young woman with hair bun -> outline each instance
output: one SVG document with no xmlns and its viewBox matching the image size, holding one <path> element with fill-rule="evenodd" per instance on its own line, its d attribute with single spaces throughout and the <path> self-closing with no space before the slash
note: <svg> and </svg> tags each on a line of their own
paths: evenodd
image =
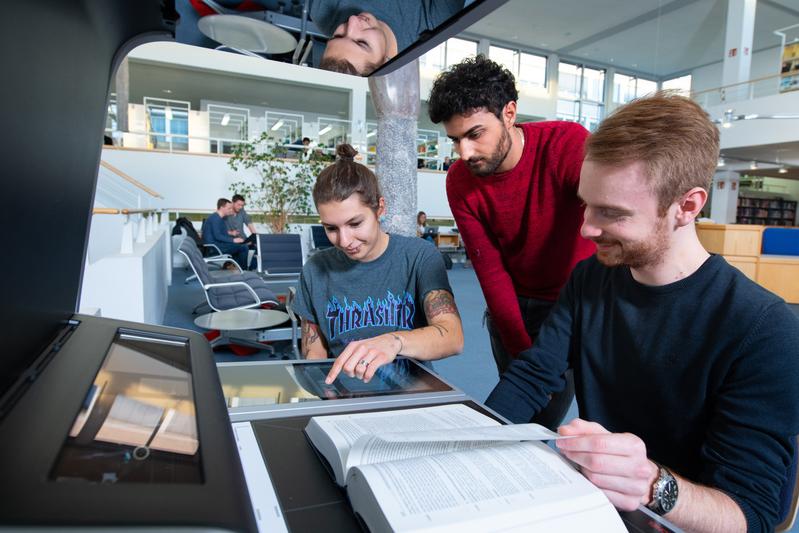
<svg viewBox="0 0 799 533">
<path fill-rule="evenodd" d="M 302 320 L 302 354 L 309 359 L 337 358 L 326 380 L 330 384 L 341 371 L 368 382 L 380 366 L 390 363 L 399 355 L 423 361 L 438 359 L 459 353 L 463 346 L 462 326 L 441 255 L 430 243 L 421 239 L 386 233 L 380 228 L 380 219 L 387 210 L 376 176 L 367 167 L 354 161 L 357 151 L 347 143 L 337 146 L 336 161 L 319 174 L 313 190 L 313 198 L 323 226 L 333 246 L 312 256 L 303 268 L 295 310 Z"/>
</svg>

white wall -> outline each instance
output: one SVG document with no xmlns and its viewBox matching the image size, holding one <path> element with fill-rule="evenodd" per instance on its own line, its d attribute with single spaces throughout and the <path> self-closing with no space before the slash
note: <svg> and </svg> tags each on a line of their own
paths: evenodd
<svg viewBox="0 0 799 533">
<path fill-rule="evenodd" d="M 770 49 L 754 53 L 752 56 L 751 67 L 749 79 L 755 79 L 768 76 L 774 76 L 780 74 L 781 56 L 781 47 L 775 47 Z M 691 72 L 692 76 L 692 92 L 697 92 L 720 87 L 722 84 L 722 73 L 723 61 L 715 63 L 696 69 Z"/>
<path fill-rule="evenodd" d="M 235 172 L 227 166 L 228 158 L 224 156 L 216 156 L 180 153 L 170 153 L 104 148 L 101 158 L 165 197 L 153 202 L 154 206 L 175 209 L 214 209 L 218 197 L 231 197 L 230 184 L 243 179 L 255 179 L 256 174 L 252 171 Z M 446 198 L 445 181 L 446 173 L 420 170 L 417 181 L 418 207 L 432 217 L 452 217 Z"/>
<path fill-rule="evenodd" d="M 115 254 L 102 257 L 93 262 L 89 261 L 85 266 L 79 310 L 88 310 L 99 309 L 101 316 L 110 318 L 155 324 L 162 324 L 167 302 L 170 272 L 169 267 L 169 236 L 167 228 L 162 227 L 148 237 L 145 243 L 136 243 L 132 254 Z M 119 243 L 119 235 L 115 240 Z"/>
</svg>

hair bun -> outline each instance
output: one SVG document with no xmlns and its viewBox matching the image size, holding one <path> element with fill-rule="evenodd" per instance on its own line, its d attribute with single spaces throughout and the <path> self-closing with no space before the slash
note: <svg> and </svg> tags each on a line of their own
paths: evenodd
<svg viewBox="0 0 799 533">
<path fill-rule="evenodd" d="M 344 143 L 340 144 L 336 147 L 336 155 L 337 159 L 347 161 L 353 161 L 355 156 L 359 153 L 349 144 Z"/>
</svg>

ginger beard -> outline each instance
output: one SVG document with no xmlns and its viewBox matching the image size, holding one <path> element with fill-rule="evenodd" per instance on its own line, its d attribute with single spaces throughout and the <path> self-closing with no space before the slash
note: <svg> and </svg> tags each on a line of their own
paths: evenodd
<svg viewBox="0 0 799 533">
<path fill-rule="evenodd" d="M 669 231 L 666 215 L 658 218 L 651 234 L 644 239 L 623 241 L 604 235 L 591 239 L 597 246 L 596 256 L 600 263 L 606 266 L 613 267 L 623 265 L 636 269 L 654 266 L 662 262 L 669 245 Z"/>
</svg>

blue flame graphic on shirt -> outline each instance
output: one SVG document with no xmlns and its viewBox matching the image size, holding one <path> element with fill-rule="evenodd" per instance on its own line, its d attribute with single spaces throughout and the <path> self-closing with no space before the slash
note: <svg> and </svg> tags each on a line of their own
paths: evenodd
<svg viewBox="0 0 799 533">
<path fill-rule="evenodd" d="M 354 300 L 350 301 L 345 297 L 342 305 L 336 297 L 332 297 L 328 303 L 326 314 L 329 334 L 331 339 L 348 332 L 365 328 L 378 327 L 384 327 L 396 330 L 402 329 L 409 330 L 413 329 L 414 318 L 416 309 L 414 299 L 411 294 L 406 291 L 403 296 L 395 295 L 388 289 L 385 298 L 374 299 L 370 296 L 361 304 Z"/>
</svg>

